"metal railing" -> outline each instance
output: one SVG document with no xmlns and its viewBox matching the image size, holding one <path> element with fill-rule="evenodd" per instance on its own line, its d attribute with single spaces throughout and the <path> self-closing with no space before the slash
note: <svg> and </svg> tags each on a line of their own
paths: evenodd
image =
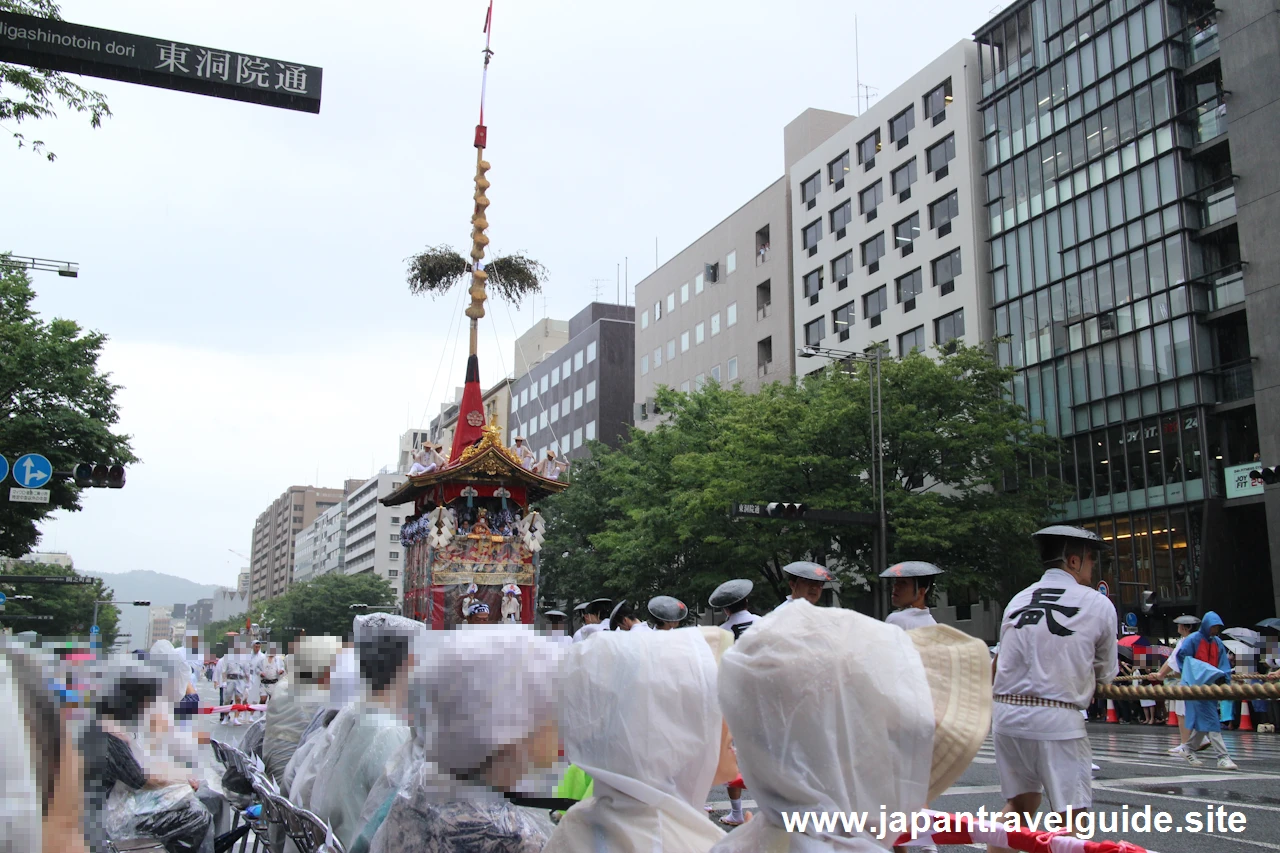
<svg viewBox="0 0 1280 853">
<path fill-rule="evenodd" d="M 1252 359 L 1223 366 L 1218 369 L 1216 377 L 1218 403 L 1227 403 L 1250 399 L 1254 396 L 1254 389 L 1252 367 Z"/>
<path fill-rule="evenodd" d="M 1214 280 L 1210 292 L 1210 310 L 1215 311 L 1241 303 L 1245 300 L 1245 293 L 1243 277 L 1243 273 L 1239 268 Z"/>
<path fill-rule="evenodd" d="M 1215 22 L 1191 34 L 1189 40 L 1189 50 L 1191 63 L 1195 63 L 1219 52 L 1218 28 Z"/>
</svg>

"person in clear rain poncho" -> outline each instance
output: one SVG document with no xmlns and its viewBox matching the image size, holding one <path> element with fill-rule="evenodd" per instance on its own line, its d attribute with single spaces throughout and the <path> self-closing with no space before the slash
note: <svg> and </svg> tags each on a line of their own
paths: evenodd
<svg viewBox="0 0 1280 853">
<path fill-rule="evenodd" d="M 540 853 L 552 828 L 547 812 L 517 806 L 504 797 L 533 768 L 548 768 L 557 757 L 558 739 L 554 708 L 559 663 L 565 648 L 521 625 L 493 625 L 431 633 L 425 658 L 412 680 L 410 704 L 414 714 L 413 744 L 402 761 L 392 763 L 387 776 L 400 778 L 399 790 L 372 808 L 371 853 Z"/>
<path fill-rule="evenodd" d="M 736 778 L 737 769 L 717 694 L 717 660 L 733 642 L 731 634 L 715 627 L 640 633 L 609 632 L 571 648 L 565 663 L 560 712 L 567 758 L 594 779 L 593 795 L 566 811 L 546 848 L 546 853 L 704 853 L 726 835 L 708 820 L 703 805 L 712 786 Z"/>
<path fill-rule="evenodd" d="M 875 824 L 881 811 L 913 813 L 944 791 L 965 770 L 987 735 L 991 711 L 990 653 L 982 642 L 944 625 L 904 631 L 850 610 L 819 608 L 797 600 L 753 624 L 722 659 L 718 691 L 744 777 L 759 806 L 759 814 L 711 848 L 714 853 L 824 853 L 828 851 L 883 852 L 897 833 L 877 841 L 878 831 L 846 832 L 838 820 L 835 832 L 821 832 L 810 820 L 803 831 L 786 832 L 784 812 L 867 812 Z"/>
</svg>

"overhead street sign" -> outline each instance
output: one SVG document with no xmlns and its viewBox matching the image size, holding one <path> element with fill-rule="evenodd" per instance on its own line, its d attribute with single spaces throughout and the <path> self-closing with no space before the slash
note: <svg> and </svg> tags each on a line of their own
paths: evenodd
<svg viewBox="0 0 1280 853">
<path fill-rule="evenodd" d="M 28 453 L 18 458 L 15 462 L 13 468 L 13 478 L 17 484 L 25 489 L 38 489 L 48 483 L 53 475 L 53 467 L 48 459 L 42 455 L 34 453 Z"/>
<path fill-rule="evenodd" d="M 835 524 L 877 526 L 879 522 L 879 516 L 874 513 L 813 509 L 805 507 L 803 514 L 794 520 L 822 522 Z M 744 517 L 762 519 L 770 519 L 768 504 L 733 503 L 730 514 L 732 518 Z"/>
<path fill-rule="evenodd" d="M 13 620 L 51 621 L 55 618 L 51 615 L 5 615 L 0 618 L 6 621 Z"/>
<path fill-rule="evenodd" d="M 10 488 L 9 493 L 9 501 L 14 502 L 33 503 L 46 504 L 50 502 L 51 494 L 51 490 L 45 489 Z"/>
<path fill-rule="evenodd" d="M 261 57 L 256 55 L 107 30 L 33 16 L 0 11 L 0 60 L 24 65 L 314 113 L 320 112 L 322 68 Z"/>
<path fill-rule="evenodd" d="M 88 585 L 94 583 L 96 578 L 82 575 L 76 576 L 67 575 L 51 576 L 39 576 L 15 574 L 0 574 L 0 583 L 15 584 L 29 583 L 44 584 L 75 584 Z"/>
</svg>

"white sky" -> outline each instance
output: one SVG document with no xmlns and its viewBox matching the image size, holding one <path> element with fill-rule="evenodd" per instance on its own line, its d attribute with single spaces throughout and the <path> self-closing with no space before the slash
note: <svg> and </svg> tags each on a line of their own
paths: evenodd
<svg viewBox="0 0 1280 853">
<path fill-rule="evenodd" d="M 367 9 L 330 0 L 63 0 L 63 17 L 71 22 L 322 66 L 325 73 L 319 116 L 87 77 L 80 82 L 106 94 L 115 116 L 94 132 L 78 114 L 18 128 L 60 155 L 52 165 L 0 135 L 0 250 L 80 263 L 78 280 L 36 272 L 37 309 L 110 334 L 103 361 L 119 384 L 124 428 L 144 463 L 131 468 L 125 490 L 89 490 L 81 514 L 60 513 L 45 527 L 41 549 L 69 551 L 80 568 L 111 572 L 148 568 L 208 583 L 233 584 L 256 516 L 290 484 L 338 485 L 394 462 L 399 434 L 425 421 L 463 377 L 467 335 L 456 335 L 462 302 L 409 296 L 403 259 L 431 243 L 468 248 L 485 0 L 389 1 Z M 988 19 L 994 0 L 905 0 L 874 5 L 827 0 L 648 0 L 641 4 L 497 0 L 487 106 L 491 249 L 525 251 L 549 267 L 545 314 L 565 320 L 592 299 L 599 278 L 601 300 L 614 301 L 616 267 L 628 258 L 632 285 L 654 270 L 654 239 L 664 262 L 782 174 L 782 127 L 808 107 L 855 112 L 854 14 L 858 15 L 862 81 L 886 93 Z M 545 312 L 542 300 L 515 310 L 491 299 L 481 335 L 481 369 L 486 387 L 510 370 L 512 339 Z"/>
</svg>

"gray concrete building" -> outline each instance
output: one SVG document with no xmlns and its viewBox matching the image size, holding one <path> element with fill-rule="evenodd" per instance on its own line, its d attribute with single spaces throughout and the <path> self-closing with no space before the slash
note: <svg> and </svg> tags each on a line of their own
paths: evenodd
<svg viewBox="0 0 1280 853">
<path fill-rule="evenodd" d="M 372 573 L 386 579 L 395 590 L 398 601 L 403 595 L 403 568 L 405 553 L 399 541 L 400 530 L 405 518 L 413 512 L 412 505 L 384 506 L 380 501 L 402 485 L 405 476 L 384 470 L 347 493 L 345 500 L 345 548 L 340 552 L 344 572 L 349 575 Z M 326 561 L 333 561 L 335 549 L 332 542 L 323 553 Z M 328 531 L 333 532 L 335 526 L 331 523 Z"/>
<path fill-rule="evenodd" d="M 974 108 L 979 92 L 977 48 L 968 40 L 958 43 L 875 104 L 788 165 L 792 213 L 794 341 L 804 358 L 796 364 L 801 374 L 821 369 L 832 360 L 813 351 L 862 352 L 876 343 L 886 342 L 890 356 L 904 356 L 914 349 L 926 351 L 958 339 L 971 343 L 991 337 L 989 289 L 977 287 L 987 269 L 984 201 L 980 184 L 979 116 Z"/>
<path fill-rule="evenodd" d="M 753 392 L 763 383 L 787 378 L 793 368 L 789 288 L 786 178 L 780 178 L 636 285 L 636 305 L 640 317 L 636 331 L 635 423 L 642 428 L 656 424 L 653 399 L 658 386 L 696 392 L 709 380 Z"/>
<path fill-rule="evenodd" d="M 341 502 L 345 489 L 292 486 L 273 502 L 255 521 L 252 537 L 249 591 L 250 600 L 255 602 L 271 598 L 284 593 L 293 582 L 295 554 L 295 541 L 298 533 L 325 510 Z"/>
<path fill-rule="evenodd" d="M 598 440 L 614 448 L 630 429 L 635 376 L 635 309 L 631 306 L 592 302 L 569 321 L 568 342 L 529 367 L 528 372 L 511 382 L 508 445 L 520 434 L 540 460 L 554 448 L 560 458 L 572 460 L 587 452 L 586 441 Z"/>
</svg>

